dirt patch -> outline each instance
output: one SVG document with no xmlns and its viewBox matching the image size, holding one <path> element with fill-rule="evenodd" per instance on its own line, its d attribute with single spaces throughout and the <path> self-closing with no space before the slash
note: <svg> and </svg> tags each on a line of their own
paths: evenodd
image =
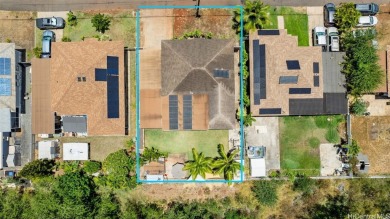
<svg viewBox="0 0 390 219">
<path fill-rule="evenodd" d="M 201 18 L 195 18 L 196 10 L 192 9 L 175 9 L 173 13 L 174 13 L 174 37 L 182 36 L 186 32 L 192 31 L 198 29 L 204 32 L 210 32 L 213 34 L 213 38 L 226 39 L 232 38 L 236 35 L 232 27 L 233 21 L 232 23 L 233 14 L 232 10 L 222 9 L 201 9 L 200 12 Z"/>
<path fill-rule="evenodd" d="M 0 11 L 0 42 L 10 42 L 14 43 L 18 46 L 25 49 L 30 50 L 34 47 L 34 35 L 35 19 L 36 15 L 32 12 L 27 12 L 5 11 Z"/>
<path fill-rule="evenodd" d="M 380 11 L 377 15 L 378 20 L 379 20 L 377 25 L 376 28 L 376 29 L 378 33 L 378 37 L 379 49 L 382 50 L 386 50 L 386 45 L 390 45 L 390 4 L 380 5 Z"/>
<path fill-rule="evenodd" d="M 389 164 L 390 166 L 390 152 L 389 154 L 390 146 L 389 142 L 390 140 L 390 116 L 385 116 L 387 117 L 381 116 L 383 117 L 352 117 L 352 136 L 358 143 L 361 148 L 361 152 L 367 155 L 369 160 L 370 165 L 369 174 L 383 174 L 390 173 Z"/>
</svg>

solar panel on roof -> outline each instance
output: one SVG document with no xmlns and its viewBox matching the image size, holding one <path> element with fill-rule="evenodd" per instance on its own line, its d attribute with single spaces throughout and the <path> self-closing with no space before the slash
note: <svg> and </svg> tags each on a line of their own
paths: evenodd
<svg viewBox="0 0 390 219">
<path fill-rule="evenodd" d="M 11 82 L 12 82 L 10 78 L 0 78 L 0 96 L 11 96 Z"/>
<path fill-rule="evenodd" d="M 263 109 L 259 109 L 259 114 L 281 114 L 281 108 L 261 108 Z"/>
<path fill-rule="evenodd" d="M 214 75 L 214 77 L 216 77 L 229 78 L 229 70 L 221 69 L 214 69 L 213 73 Z"/>
<path fill-rule="evenodd" d="M 289 70 L 300 70 L 300 65 L 298 60 L 286 60 L 287 68 Z"/>
<path fill-rule="evenodd" d="M 258 30 L 258 35 L 280 35 L 280 34 L 279 30 Z"/>
<path fill-rule="evenodd" d="M 184 95 L 183 98 L 183 129 L 192 129 L 192 95 Z"/>
<path fill-rule="evenodd" d="M 313 81 L 314 79 L 314 87 L 319 87 L 319 76 L 314 76 Z"/>
<path fill-rule="evenodd" d="M 107 81 L 107 73 L 106 69 L 95 69 L 95 81 Z"/>
<path fill-rule="evenodd" d="M 119 118 L 119 78 L 116 76 L 107 76 L 107 102 L 108 118 Z"/>
<path fill-rule="evenodd" d="M 289 94 L 311 94 L 311 88 L 289 88 Z"/>
<path fill-rule="evenodd" d="M 0 58 L 0 75 L 10 75 L 11 73 L 11 59 L 9 58 Z"/>
<path fill-rule="evenodd" d="M 298 80 L 298 76 L 280 76 L 279 79 L 279 84 L 297 84 Z"/>
<path fill-rule="evenodd" d="M 260 98 L 262 99 L 266 99 L 266 60 L 265 45 L 263 44 L 261 45 L 259 45 L 259 49 L 260 65 Z"/>
<path fill-rule="evenodd" d="M 260 103 L 260 59 L 259 54 L 260 56 L 259 47 L 259 40 L 253 40 L 253 87 L 254 99 L 254 103 L 255 105 L 259 105 Z"/>
<path fill-rule="evenodd" d="M 108 74 L 116 74 L 116 75 L 118 74 L 119 62 L 119 58 L 115 56 L 107 56 L 107 66 Z"/>
<path fill-rule="evenodd" d="M 319 73 L 319 63 L 317 62 L 313 62 L 313 72 L 314 74 Z"/>
<path fill-rule="evenodd" d="M 170 95 L 169 98 L 169 129 L 173 130 L 177 130 L 178 128 L 178 96 L 176 95 Z"/>
</svg>

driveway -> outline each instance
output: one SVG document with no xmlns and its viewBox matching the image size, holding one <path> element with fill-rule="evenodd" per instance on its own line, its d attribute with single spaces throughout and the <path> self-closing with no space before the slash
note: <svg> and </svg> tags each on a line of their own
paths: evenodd
<svg viewBox="0 0 390 219">
<path fill-rule="evenodd" d="M 313 43 L 312 36 L 312 29 L 317 26 L 324 26 L 323 17 L 323 7 L 307 7 L 308 22 L 309 40 L 309 45 L 312 46 L 312 41 Z"/>
<path fill-rule="evenodd" d="M 266 146 L 266 167 L 267 171 L 274 169 L 280 169 L 280 157 L 279 134 L 279 117 L 255 117 L 256 121 L 252 123 L 252 126 L 246 128 L 245 131 L 246 135 L 245 138 L 246 142 L 246 146 Z"/>
<path fill-rule="evenodd" d="M 333 144 L 321 144 L 320 147 L 320 151 L 321 171 L 321 176 L 331 176 L 335 173 L 335 169 L 340 169 L 342 163 L 338 158 L 337 152 L 337 148 L 336 146 L 335 148 Z"/>
<path fill-rule="evenodd" d="M 59 11 L 57 12 L 38 12 L 37 14 L 37 18 L 53 17 L 62 17 L 65 21 L 65 23 L 67 19 L 67 15 L 68 11 Z M 63 37 L 63 29 L 53 29 L 55 30 L 51 30 L 56 34 L 56 40 L 57 42 L 61 42 Z M 41 39 L 37 39 L 35 40 L 39 40 Z"/>
</svg>

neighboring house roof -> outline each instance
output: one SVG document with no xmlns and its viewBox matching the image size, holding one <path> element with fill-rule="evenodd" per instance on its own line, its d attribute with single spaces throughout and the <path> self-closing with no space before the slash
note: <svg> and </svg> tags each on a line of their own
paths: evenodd
<svg viewBox="0 0 390 219">
<path fill-rule="evenodd" d="M 41 141 L 39 142 L 38 143 L 38 159 L 53 159 L 55 158 L 57 143 L 57 141 Z"/>
<path fill-rule="evenodd" d="M 304 115 L 337 114 L 347 114 L 347 103 L 345 83 L 345 77 L 341 72 L 341 64 L 344 53 L 334 52 L 322 52 L 321 47 L 299 47 L 297 37 L 288 35 L 286 30 L 263 30 L 250 33 L 250 86 L 251 113 L 255 116 Z"/>
<path fill-rule="evenodd" d="M 11 113 L 9 108 L 1 108 L 0 111 L 0 132 L 11 132 Z"/>
<path fill-rule="evenodd" d="M 191 95 L 194 99 L 198 98 L 197 95 L 208 95 L 207 104 L 208 102 L 208 116 L 203 116 L 203 119 L 207 119 L 205 129 L 231 129 L 235 127 L 235 84 L 234 61 L 234 40 L 200 39 L 192 39 L 188 40 L 166 40 L 162 41 L 161 60 L 161 96 L 174 95 L 179 95 L 179 103 L 181 100 L 181 95 Z M 196 118 L 197 110 L 193 101 L 192 108 L 192 123 L 198 122 L 199 118 Z M 163 118 L 163 128 L 164 126 L 164 120 L 168 120 Z"/>
<path fill-rule="evenodd" d="M 63 160 L 88 160 L 89 158 L 89 147 L 88 143 L 64 143 L 63 146 Z"/>
<path fill-rule="evenodd" d="M 88 135 L 125 135 L 125 93 L 124 70 L 124 44 L 120 41 L 93 41 L 92 40 L 79 42 L 58 42 L 52 43 L 52 48 L 50 61 L 50 71 L 44 82 L 44 87 L 37 87 L 37 84 L 33 83 L 33 89 L 44 89 L 50 95 L 49 100 L 48 107 L 54 115 L 54 111 L 58 116 L 81 115 L 87 115 Z M 34 74 L 43 74 L 39 71 L 36 71 L 33 63 L 32 67 Z M 34 93 L 33 98 L 40 98 Z M 39 123 L 38 119 L 33 122 Z M 111 67 L 116 65 L 116 69 Z"/>
<path fill-rule="evenodd" d="M 12 112 L 16 112 L 16 97 L 15 74 L 15 43 L 0 43 L 0 108 L 10 108 Z"/>
<path fill-rule="evenodd" d="M 66 132 L 87 133 L 87 117 L 85 116 L 65 116 L 62 118 L 63 126 L 63 131 Z"/>
</svg>

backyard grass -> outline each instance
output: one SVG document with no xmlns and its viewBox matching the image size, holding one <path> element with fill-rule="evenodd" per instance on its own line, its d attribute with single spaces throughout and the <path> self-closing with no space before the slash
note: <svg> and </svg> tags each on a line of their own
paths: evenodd
<svg viewBox="0 0 390 219">
<path fill-rule="evenodd" d="M 217 144 L 223 144 L 228 151 L 228 130 L 219 130 L 197 131 L 165 131 L 153 129 L 149 129 L 145 131 L 144 135 L 145 147 L 153 147 L 158 149 L 163 152 L 174 153 L 186 153 L 191 160 L 192 156 L 191 150 L 194 146 L 199 152 L 203 152 L 205 156 L 213 157 L 218 155 L 217 150 Z"/>
<path fill-rule="evenodd" d="M 298 46 L 309 46 L 308 20 L 307 14 L 300 12 L 296 11 L 290 7 L 270 7 L 269 12 L 270 24 L 265 27 L 265 29 L 277 29 L 278 27 L 277 16 L 283 15 L 285 28 L 289 34 L 294 36 L 298 36 Z"/>
<path fill-rule="evenodd" d="M 281 158 L 281 168 L 284 170 L 295 170 L 298 172 L 303 172 L 309 175 L 319 175 L 320 165 L 319 143 L 326 143 L 330 142 L 328 138 L 327 133 L 331 132 L 337 136 L 332 139 L 337 138 L 337 142 L 331 142 L 337 144 L 340 140 L 337 130 L 338 125 L 343 121 L 344 121 L 342 116 L 329 116 L 297 117 L 291 116 L 280 118 L 280 136 Z"/>
</svg>

